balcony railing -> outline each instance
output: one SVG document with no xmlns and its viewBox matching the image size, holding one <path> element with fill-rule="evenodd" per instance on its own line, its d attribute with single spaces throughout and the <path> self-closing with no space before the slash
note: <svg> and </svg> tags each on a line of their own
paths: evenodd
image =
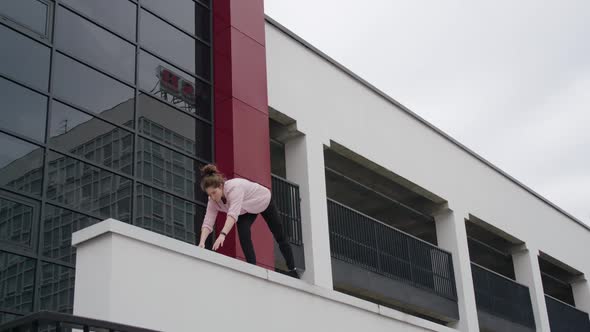
<svg viewBox="0 0 590 332">
<path fill-rule="evenodd" d="M 493 315 L 524 326 L 534 328 L 535 326 L 529 290 L 526 286 L 519 284 L 512 280 L 478 265 L 472 262 L 472 272 L 477 308 Z"/>
<path fill-rule="evenodd" d="M 554 332 L 570 332 L 579 331 L 590 332 L 590 321 L 588 313 L 582 311 L 570 305 L 551 297 L 545 294 L 545 298 L 551 331 Z"/>
<path fill-rule="evenodd" d="M 403 232 L 330 199 L 328 199 L 328 215 L 329 221 L 331 254 L 333 258 L 347 262 L 387 277 L 402 281 L 417 287 L 431 291 L 440 296 L 456 301 L 457 299 L 454 274 L 451 254 L 431 244 Z"/>
<path fill-rule="evenodd" d="M 41 311 L 6 323 L 0 326 L 0 332 L 32 332 L 49 331 L 56 332 L 79 331 L 89 332 L 90 331 L 129 332 L 157 332 L 154 330 L 146 329 L 127 325 L 82 317 L 61 313 L 45 311 Z"/>
<path fill-rule="evenodd" d="M 292 244 L 301 246 L 303 243 L 302 238 L 300 201 L 299 186 L 273 174 L 272 176 L 272 194 L 280 214 L 282 216 L 285 233 Z"/>
</svg>

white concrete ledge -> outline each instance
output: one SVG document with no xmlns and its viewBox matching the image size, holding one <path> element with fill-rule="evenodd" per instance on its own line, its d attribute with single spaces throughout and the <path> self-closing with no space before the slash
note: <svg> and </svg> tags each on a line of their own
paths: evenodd
<svg viewBox="0 0 590 332">
<path fill-rule="evenodd" d="M 224 268 L 236 271 L 280 285 L 316 296 L 325 299 L 394 320 L 413 325 L 418 328 L 429 331 L 441 331 L 450 332 L 456 330 L 386 307 L 332 290 L 323 288 L 286 276 L 282 274 L 249 264 L 240 260 L 232 258 L 168 237 L 113 219 L 108 219 L 76 232 L 72 235 L 72 245 L 81 249 L 86 245 L 109 234 L 114 234 L 155 247 L 186 256 L 191 259 L 196 259 L 208 262 Z M 101 290 L 107 292 L 111 290 Z"/>
</svg>

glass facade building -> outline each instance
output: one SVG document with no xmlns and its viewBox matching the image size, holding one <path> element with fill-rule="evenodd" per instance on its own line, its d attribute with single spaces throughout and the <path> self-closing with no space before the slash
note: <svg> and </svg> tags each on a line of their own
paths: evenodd
<svg viewBox="0 0 590 332">
<path fill-rule="evenodd" d="M 0 281 L 0 323 L 41 309 L 72 313 L 75 270 L 75 249 L 71 247 L 71 233 L 107 218 L 115 218 L 190 243 L 195 243 L 205 209 L 206 196 L 199 190 L 199 167 L 213 160 L 211 56 L 211 14 L 209 1 L 175 0 L 166 2 L 155 0 L 5 0 L 0 2 L 0 106 Z"/>
</svg>

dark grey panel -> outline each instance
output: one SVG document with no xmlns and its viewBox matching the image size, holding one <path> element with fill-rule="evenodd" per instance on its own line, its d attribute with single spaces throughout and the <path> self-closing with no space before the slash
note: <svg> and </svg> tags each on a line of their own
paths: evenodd
<svg viewBox="0 0 590 332">
<path fill-rule="evenodd" d="M 459 315 L 457 302 L 445 298 L 428 291 L 413 286 L 407 283 L 383 276 L 367 270 L 355 265 L 332 258 L 332 268 L 334 288 L 359 297 L 373 300 L 378 303 L 402 308 L 408 311 L 418 313 L 432 318 L 438 320 L 448 322 L 459 320 Z"/>
</svg>

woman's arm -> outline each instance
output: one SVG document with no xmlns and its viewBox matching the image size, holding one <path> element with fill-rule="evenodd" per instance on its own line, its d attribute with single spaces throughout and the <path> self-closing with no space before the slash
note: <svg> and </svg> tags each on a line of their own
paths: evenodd
<svg viewBox="0 0 590 332">
<path fill-rule="evenodd" d="M 201 234 L 199 243 L 199 247 L 204 248 L 205 246 L 205 242 L 210 233 L 212 232 L 214 223 L 218 213 L 218 211 L 213 202 L 209 200 L 207 205 L 206 214 L 203 221 L 201 230 Z"/>
<path fill-rule="evenodd" d="M 232 228 L 236 222 L 236 221 L 233 217 L 228 215 L 225 222 L 224 226 L 213 246 L 213 250 L 217 250 L 218 248 L 223 247 L 223 244 L 226 236 Z"/>
<path fill-rule="evenodd" d="M 223 246 L 223 244 L 225 237 L 229 232 L 237 221 L 240 214 L 244 196 L 244 192 L 242 188 L 238 187 L 234 187 L 227 195 L 227 199 L 229 206 L 225 223 L 223 228 L 220 234 L 215 242 L 213 246 L 213 250 L 217 250 L 218 248 Z"/>
<path fill-rule="evenodd" d="M 205 246 L 205 242 L 208 237 L 212 231 L 208 228 L 206 227 L 202 227 L 201 230 L 201 234 L 199 244 L 198 246 L 202 248 L 206 247 Z"/>
</svg>

